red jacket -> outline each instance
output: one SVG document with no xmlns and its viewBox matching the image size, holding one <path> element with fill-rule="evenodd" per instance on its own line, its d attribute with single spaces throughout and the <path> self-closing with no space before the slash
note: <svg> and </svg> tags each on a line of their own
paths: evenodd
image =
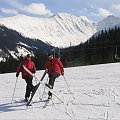
<svg viewBox="0 0 120 120">
<path fill-rule="evenodd" d="M 30 76 L 28 77 L 33 78 L 28 72 L 24 70 L 23 65 L 30 71 L 33 73 L 37 72 L 36 71 L 36 68 L 34 63 L 32 61 L 28 60 L 26 60 L 22 61 L 18 66 L 17 69 L 17 73 L 23 72 L 22 73 L 22 78 L 24 78 L 24 76 Z"/>
<path fill-rule="evenodd" d="M 57 58 L 52 58 L 54 59 L 49 59 L 45 64 L 44 68 L 47 69 L 48 69 L 48 73 L 49 75 L 55 72 L 57 72 L 60 76 L 61 73 L 64 74 L 64 70 L 63 65 L 59 59 Z"/>
</svg>

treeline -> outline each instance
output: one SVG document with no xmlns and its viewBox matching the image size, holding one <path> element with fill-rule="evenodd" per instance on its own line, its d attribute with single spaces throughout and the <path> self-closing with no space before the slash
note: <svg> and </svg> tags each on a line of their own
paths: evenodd
<svg viewBox="0 0 120 120">
<path fill-rule="evenodd" d="M 70 46 L 69 48 L 63 49 L 61 51 L 61 60 L 65 67 L 77 66 L 84 65 L 102 64 L 106 63 L 110 63 L 120 61 L 116 59 L 115 60 L 115 56 L 119 57 L 120 55 L 120 28 L 116 27 L 115 29 L 111 29 L 107 31 L 106 30 L 102 31 L 97 35 L 92 36 L 89 40 L 84 43 L 82 43 L 76 46 Z M 1 61 L 0 64 L 0 73 L 4 73 L 15 72 L 18 65 L 24 58 L 22 57 L 18 58 L 18 60 L 13 58 L 14 57 L 8 57 L 10 58 L 5 58 L 5 61 Z M 34 57 L 31 59 L 34 61 L 37 68 L 37 70 L 39 70 L 44 69 L 44 65 L 46 61 L 48 58 L 46 53 L 42 53 L 36 52 Z M 59 51 L 58 48 L 57 51 Z M 53 52 L 55 52 L 54 50 Z"/>
<path fill-rule="evenodd" d="M 12 56 L 8 58 L 4 58 L 5 60 L 0 62 L 0 73 L 2 74 L 3 73 L 7 73 L 16 72 L 17 67 L 20 62 L 24 59 L 26 58 L 22 57 L 17 58 L 19 59 L 14 59 Z M 34 62 L 36 66 L 37 70 L 39 70 L 44 69 L 44 65 L 47 59 L 48 59 L 47 54 L 44 54 L 37 52 L 33 58 L 32 56 L 32 59 Z"/>
<path fill-rule="evenodd" d="M 70 66 L 88 65 L 96 64 L 100 64 L 116 62 L 115 55 L 120 55 L 120 28 L 118 27 L 114 28 L 116 29 L 103 30 L 98 34 L 97 32 L 96 35 L 92 36 L 89 40 L 84 43 L 82 43 L 77 46 L 70 46 L 69 48 L 65 49 L 65 51 L 62 57 L 63 62 L 64 60 L 65 65 Z"/>
</svg>

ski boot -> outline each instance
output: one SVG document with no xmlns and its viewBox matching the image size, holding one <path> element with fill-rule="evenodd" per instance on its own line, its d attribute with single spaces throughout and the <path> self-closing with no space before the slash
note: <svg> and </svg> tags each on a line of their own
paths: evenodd
<svg viewBox="0 0 120 120">
<path fill-rule="evenodd" d="M 48 95 L 48 100 L 51 100 L 52 99 L 52 95 L 50 95 L 49 97 Z"/>
<path fill-rule="evenodd" d="M 49 84 L 45 84 L 48 88 L 52 89 L 52 86 Z"/>
</svg>

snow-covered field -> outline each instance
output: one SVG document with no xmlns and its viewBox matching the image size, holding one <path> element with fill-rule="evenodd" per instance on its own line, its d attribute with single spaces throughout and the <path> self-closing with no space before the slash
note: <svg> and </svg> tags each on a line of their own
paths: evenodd
<svg viewBox="0 0 120 120">
<path fill-rule="evenodd" d="M 33 99 L 32 106 L 26 107 L 25 103 L 22 100 L 24 99 L 25 87 L 25 81 L 21 79 L 21 76 L 19 76 L 17 83 L 15 94 L 12 105 L 11 101 L 15 84 L 16 76 L 15 78 L 15 73 L 5 74 L 1 74 L 0 77 L 0 120 L 36 120 L 49 119 L 53 120 L 61 119 L 65 120 L 69 119 L 90 120 L 120 120 L 120 64 L 118 63 L 113 63 L 115 64 L 110 64 L 98 65 L 88 66 L 69 68 L 65 69 L 65 77 L 67 81 L 70 86 L 73 96 L 70 93 L 63 77 L 61 76 L 57 79 L 56 80 L 54 90 L 57 95 L 65 102 L 64 104 L 60 102 L 57 98 L 53 97 L 53 101 L 50 102 L 46 108 L 43 108 L 45 101 L 47 98 L 47 91 L 46 89 L 43 97 L 43 101 L 40 101 L 43 91 L 44 87 L 43 89 L 42 84 Z M 41 77 L 44 71 L 37 71 L 36 75 L 39 79 Z M 47 75 L 44 81 L 45 83 L 47 80 Z M 72 99 L 74 95 L 75 99 Z M 36 81 L 34 81 L 35 85 Z"/>
</svg>

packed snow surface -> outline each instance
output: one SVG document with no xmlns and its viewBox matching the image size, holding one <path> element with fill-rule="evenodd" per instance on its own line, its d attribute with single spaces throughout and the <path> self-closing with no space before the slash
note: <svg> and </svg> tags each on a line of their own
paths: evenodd
<svg viewBox="0 0 120 120">
<path fill-rule="evenodd" d="M 58 79 L 57 77 L 54 88 L 55 93 L 64 101 L 64 104 L 59 101 L 54 95 L 53 97 L 53 101 L 50 101 L 46 107 L 47 108 L 43 108 L 43 107 L 48 96 L 47 95 L 47 89 L 45 89 L 42 102 L 40 99 L 42 97 L 43 91 L 44 89 L 42 85 L 39 88 L 39 89 L 35 95 L 32 102 L 32 106 L 30 106 L 26 107 L 25 103 L 22 101 L 24 100 L 25 88 L 26 84 L 24 80 L 22 80 L 21 75 L 19 75 L 12 104 L 11 103 L 12 98 L 16 80 L 15 73 L 3 74 L 0 75 L 0 119 L 7 120 L 38 120 L 42 119 L 49 120 L 53 120 L 61 119 L 65 120 L 69 119 L 90 120 L 120 120 L 120 73 L 119 68 L 120 70 L 120 64 L 118 63 L 115 63 L 111 64 L 107 64 L 99 65 L 87 66 L 68 68 L 65 69 L 65 79 L 61 75 Z M 44 71 L 37 71 L 36 76 L 40 79 Z M 69 91 L 69 89 L 65 81 L 65 80 L 66 79 L 69 86 L 71 91 Z M 43 82 L 46 82 L 48 78 L 47 75 Z M 35 78 L 33 81 L 35 85 L 36 83 Z"/>
</svg>

